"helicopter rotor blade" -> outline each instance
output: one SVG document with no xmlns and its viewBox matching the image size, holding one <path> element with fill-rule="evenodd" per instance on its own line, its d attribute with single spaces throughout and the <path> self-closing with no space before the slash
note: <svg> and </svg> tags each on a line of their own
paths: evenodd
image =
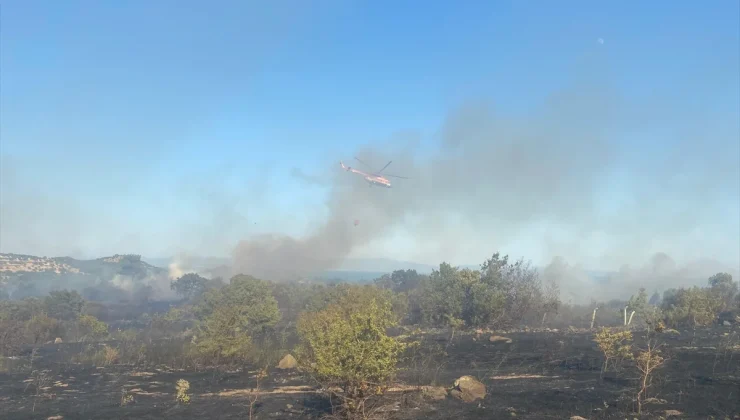
<svg viewBox="0 0 740 420">
<path fill-rule="evenodd" d="M 384 177 L 390 177 L 404 179 L 409 179 L 411 178 L 395 175 L 385 174 Z"/>
<path fill-rule="evenodd" d="M 366 166 L 367 168 L 371 170 L 371 167 L 366 163 L 355 156 L 354 159 Z"/>
<path fill-rule="evenodd" d="M 376 174 L 379 174 L 389 166 L 392 162 L 393 161 L 389 161 L 383 168 L 376 172 Z"/>
</svg>

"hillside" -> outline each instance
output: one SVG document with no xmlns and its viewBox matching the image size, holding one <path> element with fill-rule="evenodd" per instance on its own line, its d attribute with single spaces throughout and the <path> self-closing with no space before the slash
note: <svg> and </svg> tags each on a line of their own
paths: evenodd
<svg viewBox="0 0 740 420">
<path fill-rule="evenodd" d="M 79 269 L 70 265 L 61 258 L 57 258 L 37 257 L 28 255 L 14 254 L 0 254 L 0 275 L 7 275 L 19 273 L 46 272 L 59 274 L 71 272 L 79 273 Z"/>
<path fill-rule="evenodd" d="M 99 298 L 116 291 L 134 293 L 145 287 L 153 287 L 167 280 L 167 270 L 144 262 L 139 255 L 116 255 L 90 260 L 79 260 L 68 257 L 44 257 L 7 253 L 1 253 L 0 258 L 0 286 L 6 294 L 14 298 L 47 294 L 51 290 L 67 288 L 82 291 L 86 290 L 88 295 Z"/>
</svg>

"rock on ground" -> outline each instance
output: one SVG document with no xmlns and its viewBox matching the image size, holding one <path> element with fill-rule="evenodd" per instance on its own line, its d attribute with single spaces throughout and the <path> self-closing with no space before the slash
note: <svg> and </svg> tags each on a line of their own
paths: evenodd
<svg viewBox="0 0 740 420">
<path fill-rule="evenodd" d="M 446 398 L 447 394 L 447 390 L 443 387 L 428 386 L 424 386 L 422 389 L 422 393 L 424 396 L 434 400 L 442 400 Z"/>
<path fill-rule="evenodd" d="M 292 369 L 297 367 L 297 362 L 295 358 L 290 354 L 288 354 L 282 358 L 279 362 L 278 367 L 280 369 Z"/>
<path fill-rule="evenodd" d="M 485 385 L 472 376 L 462 376 L 454 382 L 454 388 L 450 393 L 452 396 L 460 399 L 466 402 L 471 402 L 476 400 L 485 398 L 486 394 L 486 389 Z"/>
<path fill-rule="evenodd" d="M 494 335 L 489 337 L 489 342 L 496 343 L 496 342 L 500 342 L 507 343 L 507 344 L 512 342 L 512 339 L 506 337 Z"/>
</svg>

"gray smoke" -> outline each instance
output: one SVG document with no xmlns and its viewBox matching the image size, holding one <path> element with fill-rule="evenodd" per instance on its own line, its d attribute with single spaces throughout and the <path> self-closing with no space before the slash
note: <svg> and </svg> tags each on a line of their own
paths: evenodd
<svg viewBox="0 0 740 420">
<path fill-rule="evenodd" d="M 665 253 L 659 252 L 635 267 L 624 265 L 615 273 L 590 273 L 579 265 L 571 265 L 562 257 L 555 257 L 542 273 L 543 280 L 557 282 L 561 287 L 561 300 L 576 304 L 585 304 L 591 301 L 604 302 L 615 299 L 628 299 L 644 286 L 649 295 L 655 292 L 661 293 L 671 288 L 707 286 L 708 277 L 719 272 L 729 272 L 737 282 L 740 271 L 713 260 L 697 260 L 682 264 L 678 263 Z"/>
<path fill-rule="evenodd" d="M 565 248 L 569 258 L 580 259 L 577 242 L 598 234 L 609 239 L 603 258 L 634 263 L 657 251 L 652 247 L 679 242 L 689 248 L 691 235 L 711 222 L 734 227 L 740 192 L 738 124 L 715 127 L 710 131 L 700 131 L 707 121 L 684 119 L 682 109 L 652 111 L 637 104 L 630 104 L 604 86 L 605 82 L 594 79 L 552 96 L 541 109 L 532 110 L 527 116 L 512 117 L 489 103 L 473 103 L 456 110 L 445 121 L 440 132 L 438 153 L 427 159 L 418 159 L 418 142 L 398 142 L 386 148 L 367 146 L 356 154 L 364 161 L 379 168 L 392 159 L 394 163 L 387 171 L 412 178 L 394 181 L 394 189 L 371 188 L 359 176 L 341 171 L 336 162 L 326 162 L 338 168 L 330 178 L 329 217 L 303 239 L 270 234 L 241 241 L 233 252 L 234 270 L 276 280 L 294 279 L 337 266 L 354 249 L 383 237 L 400 225 L 412 233 L 417 241 L 436 241 L 455 248 L 456 237 L 444 235 L 452 222 L 480 230 L 487 238 L 491 253 L 505 246 L 535 224 L 547 224 L 572 233 L 571 243 L 555 242 L 550 256 L 560 255 Z M 681 133 L 680 151 L 644 145 L 630 138 L 652 131 L 651 114 L 662 124 L 667 114 L 674 119 L 675 132 Z M 620 179 L 619 203 L 604 197 L 604 191 L 614 185 L 614 176 L 626 173 L 632 176 Z M 736 237 L 727 243 L 738 253 L 740 248 Z M 687 251 L 702 259 L 701 249 Z M 653 155 L 647 156 L 636 149 L 643 148 Z M 645 276 L 631 273 L 628 278 Z"/>
</svg>

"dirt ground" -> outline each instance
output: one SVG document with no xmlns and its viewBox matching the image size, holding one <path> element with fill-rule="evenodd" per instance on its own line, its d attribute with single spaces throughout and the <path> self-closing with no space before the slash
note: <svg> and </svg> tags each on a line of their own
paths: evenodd
<svg viewBox="0 0 740 420">
<path fill-rule="evenodd" d="M 588 332 L 553 331 L 496 333 L 511 338 L 511 342 L 489 343 L 488 336 L 456 335 L 451 339 L 450 331 L 423 335 L 420 350 L 404 362 L 397 384 L 380 404 L 386 418 L 405 419 L 567 419 L 576 415 L 587 419 L 664 418 L 704 419 L 740 419 L 740 327 L 719 327 L 659 335 L 668 361 L 655 375 L 642 416 L 636 414 L 635 396 L 638 373 L 627 361 L 621 371 L 601 373 L 603 358 Z M 35 376 L 29 371 L 0 374 L 0 417 L 7 419 L 147 419 L 170 418 L 193 419 L 247 419 L 256 381 L 255 371 L 217 372 L 184 372 L 165 368 L 137 370 L 129 366 L 87 367 L 70 363 L 65 354 L 79 350 L 72 344 L 46 345 L 34 362 Z M 318 418 L 330 411 L 330 403 L 318 393 L 318 388 L 298 371 L 273 369 L 261 385 L 259 397 L 253 406 L 255 419 Z M 416 385 L 434 385 L 450 388 L 457 377 L 473 375 L 487 386 L 485 399 L 466 403 L 448 396 L 440 400 L 423 397 Z M 180 378 L 189 381 L 191 401 L 187 404 L 176 403 L 175 384 Z M 640 333 L 635 333 L 635 347 L 645 346 Z M 38 370 L 49 370 L 45 375 L 39 375 Z"/>
</svg>

